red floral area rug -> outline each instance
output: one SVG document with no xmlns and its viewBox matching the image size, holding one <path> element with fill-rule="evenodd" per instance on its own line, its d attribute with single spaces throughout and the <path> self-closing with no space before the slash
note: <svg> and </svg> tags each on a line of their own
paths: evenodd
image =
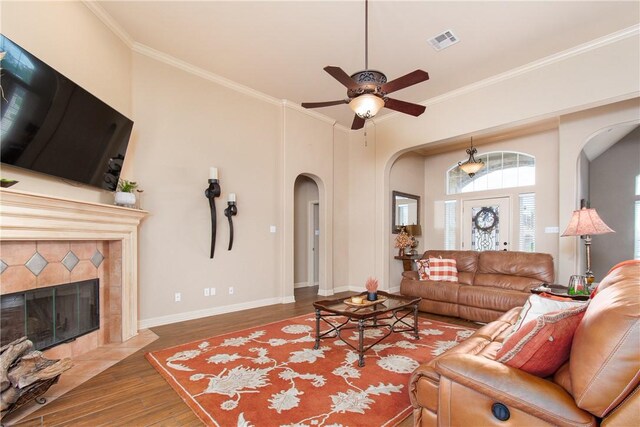
<svg viewBox="0 0 640 427">
<path fill-rule="evenodd" d="M 411 413 L 408 391 L 409 376 L 415 368 L 457 344 L 474 331 L 458 326 L 419 318 L 419 340 L 410 333 L 392 333 L 365 353 L 365 367 L 358 367 L 358 353 L 343 341 L 333 338 L 322 338 L 319 349 L 314 350 L 315 334 L 315 315 L 310 314 L 149 353 L 147 358 L 205 424 L 216 426 L 388 426 L 397 424 Z M 366 329 L 365 342 L 373 343 L 386 333 L 386 329 Z M 353 330 L 341 333 L 346 341 L 357 347 L 358 333 Z"/>
</svg>

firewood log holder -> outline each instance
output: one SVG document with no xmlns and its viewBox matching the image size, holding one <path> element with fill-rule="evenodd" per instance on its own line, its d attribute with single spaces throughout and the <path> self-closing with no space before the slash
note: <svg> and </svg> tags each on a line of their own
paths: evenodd
<svg viewBox="0 0 640 427">
<path fill-rule="evenodd" d="M 41 397 L 51 386 L 58 382 L 60 374 L 52 378 L 32 384 L 33 385 L 27 387 L 27 391 L 20 396 L 17 401 L 12 404 L 4 411 L 0 415 L 0 420 L 4 419 L 8 415 L 12 413 L 21 407 L 33 401 L 42 405 L 46 403 L 46 398 Z M 4 424 L 0 423 L 0 427 L 4 427 Z"/>
</svg>

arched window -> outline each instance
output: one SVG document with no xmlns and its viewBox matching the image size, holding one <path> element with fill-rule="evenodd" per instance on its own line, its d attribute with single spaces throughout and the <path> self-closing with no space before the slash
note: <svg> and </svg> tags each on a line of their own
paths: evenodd
<svg viewBox="0 0 640 427">
<path fill-rule="evenodd" d="M 523 153 L 502 151 L 503 152 L 491 152 L 476 156 L 476 160 L 482 160 L 486 165 L 477 173 L 472 178 L 459 168 L 457 163 L 447 171 L 447 195 L 479 191 L 535 185 L 535 157 Z"/>
</svg>

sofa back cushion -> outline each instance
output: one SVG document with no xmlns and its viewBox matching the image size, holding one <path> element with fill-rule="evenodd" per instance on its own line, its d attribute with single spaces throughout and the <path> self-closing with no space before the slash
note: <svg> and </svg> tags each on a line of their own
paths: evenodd
<svg viewBox="0 0 640 427">
<path fill-rule="evenodd" d="M 433 258 L 454 259 L 456 262 L 456 266 L 458 273 L 458 282 L 462 284 L 472 284 L 474 275 L 478 265 L 478 257 L 479 253 L 474 251 L 437 250 L 427 250 L 422 257 L 424 259 Z"/>
<path fill-rule="evenodd" d="M 479 253 L 477 274 L 474 280 L 474 285 L 500 287 L 518 290 L 527 291 L 531 288 L 542 283 L 554 283 L 554 266 L 552 256 L 548 254 L 511 251 L 485 251 Z"/>
<path fill-rule="evenodd" d="M 584 316 L 575 333 L 570 360 L 571 387 L 577 406 L 599 417 L 604 417 L 633 391 L 640 382 L 640 261 L 628 262 L 613 268 L 601 283 Z"/>
</svg>

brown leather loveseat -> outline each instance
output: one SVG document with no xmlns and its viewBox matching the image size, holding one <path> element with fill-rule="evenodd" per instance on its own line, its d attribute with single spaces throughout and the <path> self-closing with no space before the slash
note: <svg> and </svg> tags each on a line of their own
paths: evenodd
<svg viewBox="0 0 640 427">
<path fill-rule="evenodd" d="M 415 370 L 410 381 L 410 396 L 414 411 L 414 424 L 421 426 L 532 426 L 545 425 L 568 426 L 640 426 L 640 261 L 628 261 L 613 268 L 600 284 L 596 295 L 590 302 L 573 336 L 569 360 L 550 377 L 542 378 L 495 361 L 496 355 L 512 328 L 520 309 L 512 310 L 496 321 L 483 326 L 465 341 Z M 502 405 L 502 415 L 507 414 L 508 420 L 498 421 L 492 410 L 496 404 Z"/>
<path fill-rule="evenodd" d="M 489 322 L 495 320 L 512 308 L 522 306 L 531 294 L 530 290 L 544 283 L 554 283 L 554 267 L 552 255 L 547 254 L 510 251 L 487 251 L 483 252 L 471 251 L 429 250 L 423 254 L 422 259 L 435 258 L 456 259 L 458 274 L 458 282 L 420 281 L 416 271 L 404 271 L 399 292 L 404 295 L 422 297 L 418 310 L 432 313 L 482 322 Z"/>
</svg>

